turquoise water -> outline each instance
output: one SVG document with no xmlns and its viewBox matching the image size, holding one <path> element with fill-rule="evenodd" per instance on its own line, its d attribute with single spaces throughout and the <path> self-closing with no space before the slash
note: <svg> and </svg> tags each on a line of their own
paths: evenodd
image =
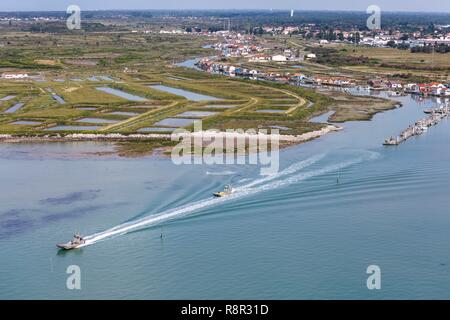
<svg viewBox="0 0 450 320">
<path fill-rule="evenodd" d="M 388 136 L 397 134 L 415 120 L 425 118 L 422 110 L 435 104 L 431 101 L 418 102 L 408 97 L 398 97 L 406 106 L 375 116 L 374 121 L 345 123 L 345 129 L 309 143 L 285 149 L 280 154 L 280 172 L 275 176 L 261 177 L 257 166 L 175 166 L 170 160 L 155 157 L 135 159 L 85 156 L 91 152 L 111 150 L 108 144 L 0 144 L 0 204 L 0 250 L 1 254 L 0 298 L 77 299 L 83 298 L 114 299 L 136 298 L 141 299 L 325 299 L 450 298 L 450 245 L 448 240 L 450 193 L 450 122 L 446 120 L 423 135 L 394 148 L 382 147 L 381 143 Z M 75 230 L 86 234 L 89 245 L 74 252 L 58 252 L 54 244 L 68 240 Z M 382 269 L 382 290 L 375 292 L 366 289 L 366 268 L 374 263 Z M 82 270 L 81 291 L 66 290 L 66 267 L 78 264 Z M 237 191 L 230 198 L 214 199 L 210 193 L 222 189 L 224 184 L 232 184 Z"/>
</svg>

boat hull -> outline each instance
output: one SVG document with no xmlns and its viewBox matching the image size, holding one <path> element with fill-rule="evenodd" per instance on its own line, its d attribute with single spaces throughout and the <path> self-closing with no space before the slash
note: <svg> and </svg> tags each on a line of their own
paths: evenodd
<svg viewBox="0 0 450 320">
<path fill-rule="evenodd" d="M 69 244 L 59 244 L 55 245 L 60 249 L 65 250 L 71 250 L 79 248 L 82 244 L 76 244 L 76 245 L 68 243 Z"/>
</svg>

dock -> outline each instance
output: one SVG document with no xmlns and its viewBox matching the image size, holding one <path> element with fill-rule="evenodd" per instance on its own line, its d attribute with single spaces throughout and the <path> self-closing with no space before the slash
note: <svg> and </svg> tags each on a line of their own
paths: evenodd
<svg viewBox="0 0 450 320">
<path fill-rule="evenodd" d="M 400 144 L 406 141 L 411 137 L 420 135 L 428 131 L 428 128 L 438 124 L 445 118 L 450 115 L 450 111 L 449 107 L 439 107 L 441 108 L 428 109 L 423 112 L 430 115 L 425 119 L 417 121 L 416 123 L 411 125 L 406 129 L 402 131 L 400 135 L 396 137 L 390 137 L 384 141 L 383 145 L 388 146 L 395 146 Z"/>
</svg>

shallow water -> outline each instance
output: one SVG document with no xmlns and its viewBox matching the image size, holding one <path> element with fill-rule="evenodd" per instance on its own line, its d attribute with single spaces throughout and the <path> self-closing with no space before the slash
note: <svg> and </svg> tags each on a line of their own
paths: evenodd
<svg viewBox="0 0 450 320">
<path fill-rule="evenodd" d="M 258 165 L 191 165 L 177 166 L 165 158 L 144 158 L 134 159 L 75 156 L 87 151 L 102 150 L 97 144 L 0 144 L 0 204 L 0 251 L 2 255 L 0 278 L 0 298 L 109 299 L 373 299 L 409 298 L 449 299 L 450 250 L 448 242 L 450 193 L 450 122 L 446 120 L 419 137 L 411 139 L 398 147 L 389 148 L 380 145 L 386 137 L 398 133 L 412 122 L 425 117 L 422 110 L 434 104 L 430 99 L 420 102 L 407 97 L 399 97 L 405 107 L 376 115 L 372 122 L 353 122 L 344 124 L 345 129 L 308 143 L 282 150 L 280 154 L 280 172 L 270 177 L 260 177 Z M 74 252 L 57 252 L 55 243 L 67 241 L 75 230 L 86 234 L 89 245 Z M 76 264 L 82 269 L 82 291 L 65 290 L 67 266 Z M 382 290 L 377 292 L 366 290 L 367 266 L 377 264 L 382 269 Z M 232 184 L 237 191 L 229 198 L 216 199 L 211 197 L 212 192 L 222 189 L 225 184 Z M 70 159 L 61 155 L 67 152 L 71 154 Z"/>
<path fill-rule="evenodd" d="M 24 106 L 24 103 L 18 103 L 16 104 L 10 108 L 3 112 L 8 113 L 14 113 Z"/>
<path fill-rule="evenodd" d="M 222 109 L 229 109 L 238 107 L 235 105 L 207 105 L 203 107 L 206 108 L 211 108 L 215 109 L 213 108 Z"/>
<path fill-rule="evenodd" d="M 258 113 L 284 113 L 288 110 L 271 109 L 260 109 L 255 111 Z"/>
<path fill-rule="evenodd" d="M 327 123 L 329 118 L 336 112 L 334 111 L 330 111 L 316 117 L 311 118 L 309 121 L 309 122 L 318 123 Z"/>
<path fill-rule="evenodd" d="M 99 126 L 77 126 L 63 125 L 59 125 L 61 126 L 50 127 L 52 128 L 47 128 L 46 131 L 65 131 L 63 130 L 70 131 L 78 131 L 97 130 L 103 127 Z"/>
<path fill-rule="evenodd" d="M 60 105 L 61 103 L 61 105 L 66 103 L 63 98 L 55 94 L 52 94 L 53 99 L 55 99 Z"/>
<path fill-rule="evenodd" d="M 16 121 L 11 123 L 11 124 L 16 125 L 38 125 L 42 123 L 43 122 L 35 121 L 30 121 L 23 120 L 19 121 Z"/>
<path fill-rule="evenodd" d="M 147 128 L 142 128 L 137 131 L 141 133 L 150 132 L 158 133 L 161 132 L 171 132 L 177 129 L 178 128 L 158 127 L 145 127 Z"/>
<path fill-rule="evenodd" d="M 187 60 L 180 63 L 177 63 L 176 66 L 189 68 L 194 69 L 200 71 L 202 71 L 202 69 L 197 67 L 195 64 L 198 62 L 198 59 L 189 59 L 191 60 Z"/>
<path fill-rule="evenodd" d="M 8 101 L 15 98 L 17 96 L 11 95 L 10 95 L 0 98 L 0 101 Z"/>
<path fill-rule="evenodd" d="M 98 87 L 97 90 L 110 94 L 132 101 L 147 101 L 147 99 L 139 96 L 127 93 L 121 90 L 111 88 L 107 87 Z"/>
<path fill-rule="evenodd" d="M 187 111 L 177 115 L 175 116 L 180 117 L 186 117 L 201 118 L 210 116 L 218 114 L 218 112 L 204 111 Z"/>
<path fill-rule="evenodd" d="M 177 88 L 174 88 L 162 85 L 152 85 L 151 88 L 154 89 L 170 93 L 175 95 L 182 96 L 189 100 L 194 101 L 200 101 L 207 100 L 211 101 L 216 100 L 220 100 L 218 98 L 201 94 L 196 93 L 189 91 Z"/>
<path fill-rule="evenodd" d="M 116 112 L 112 112 L 107 114 L 114 115 L 130 116 L 134 116 L 139 115 L 139 113 L 131 112 L 124 112 L 118 111 Z"/>
<path fill-rule="evenodd" d="M 153 124 L 156 126 L 163 126 L 182 127 L 190 125 L 197 121 L 196 119 L 180 118 L 167 118 Z"/>
<path fill-rule="evenodd" d="M 107 124 L 112 124 L 120 122 L 119 120 L 115 120 L 98 118 L 83 118 L 76 121 L 77 122 L 86 123 L 90 123 Z"/>
</svg>

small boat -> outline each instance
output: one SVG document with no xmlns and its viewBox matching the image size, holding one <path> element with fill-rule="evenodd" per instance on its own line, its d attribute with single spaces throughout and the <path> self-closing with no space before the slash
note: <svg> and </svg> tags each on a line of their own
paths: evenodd
<svg viewBox="0 0 450 320">
<path fill-rule="evenodd" d="M 388 146 L 394 145 L 398 145 L 399 143 L 398 139 L 396 139 L 392 137 L 390 138 L 385 140 L 383 144 L 383 145 Z"/>
<path fill-rule="evenodd" d="M 76 249 L 77 248 L 86 243 L 85 239 L 79 234 L 75 234 L 73 240 L 65 244 L 57 244 L 56 246 L 61 249 L 68 250 Z"/>
<path fill-rule="evenodd" d="M 223 191 L 213 193 L 214 196 L 217 197 L 223 197 L 231 195 L 233 191 L 231 186 L 227 185 L 227 187 L 226 185 Z"/>
</svg>

